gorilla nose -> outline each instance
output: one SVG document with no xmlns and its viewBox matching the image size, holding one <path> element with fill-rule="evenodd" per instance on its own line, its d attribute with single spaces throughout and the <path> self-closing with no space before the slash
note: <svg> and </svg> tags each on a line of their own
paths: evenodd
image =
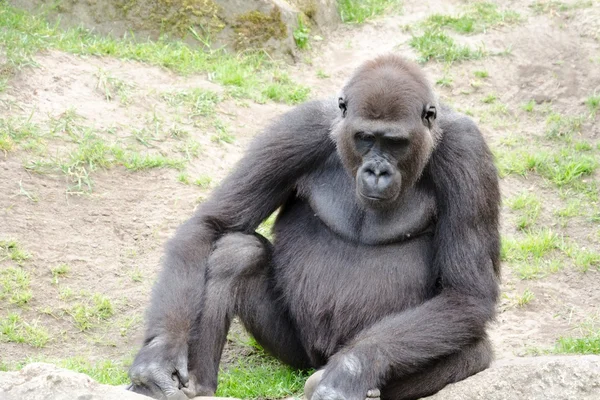
<svg viewBox="0 0 600 400">
<path fill-rule="evenodd" d="M 362 194 L 368 197 L 378 199 L 386 199 L 393 196 L 394 177 L 395 171 L 387 165 L 380 163 L 365 165 L 361 172 L 362 188 Z"/>
</svg>

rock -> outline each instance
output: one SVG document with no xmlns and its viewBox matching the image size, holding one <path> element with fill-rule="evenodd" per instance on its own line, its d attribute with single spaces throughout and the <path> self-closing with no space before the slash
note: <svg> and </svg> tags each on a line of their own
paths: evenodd
<svg viewBox="0 0 600 400">
<path fill-rule="evenodd" d="M 465 380 L 449 385 L 438 393 L 422 400 L 518 400 L 522 399 L 533 400 L 600 400 L 600 356 L 554 356 L 552 357 L 532 357 L 497 361 L 489 368 Z M 305 400 L 310 398 L 321 378 L 323 369 L 310 376 L 305 385 Z"/>
<path fill-rule="evenodd" d="M 99 384 L 87 375 L 60 368 L 50 364 L 42 363 L 34 363 L 28 365 L 21 370 L 13 372 L 0 372 L 0 398 L 4 400 L 71 400 L 75 399 L 88 400 L 107 400 L 111 399 L 128 400 L 148 400 L 148 397 L 130 392 L 118 387 Z"/>
<path fill-rule="evenodd" d="M 293 33 L 299 26 L 299 18 L 314 32 L 325 32 L 336 26 L 340 21 L 336 0 L 201 0 L 197 1 L 179 0 L 107 0 L 101 1 L 73 0 L 59 3 L 51 9 L 46 7 L 49 17 L 58 20 L 63 27 L 73 27 L 82 25 L 99 33 L 122 37 L 132 32 L 138 37 L 156 39 L 162 34 L 183 39 L 190 44 L 201 46 L 210 45 L 214 48 L 224 45 L 236 51 L 251 49 L 262 49 L 274 54 L 293 56 L 297 52 Z M 36 12 L 48 2 L 45 0 L 10 0 L 17 7 Z"/>
<path fill-rule="evenodd" d="M 112 400 L 150 400 L 146 396 L 125 390 L 123 386 L 120 387 L 100 384 L 85 374 L 75 372 L 44 363 L 34 363 L 28 365 L 21 370 L 13 372 L 0 372 L 0 399 L 5 400 Z M 237 400 L 231 398 L 211 397 L 199 396 L 192 400 Z M 181 392 L 173 396 L 169 396 L 168 399 L 187 399 L 186 395 Z"/>
<path fill-rule="evenodd" d="M 498 361 L 489 368 L 463 381 L 449 385 L 435 395 L 425 398 L 429 400 L 511 400 L 516 399 L 539 400 L 600 400 L 600 356 L 550 356 L 548 357 L 531 357 Z"/>
</svg>

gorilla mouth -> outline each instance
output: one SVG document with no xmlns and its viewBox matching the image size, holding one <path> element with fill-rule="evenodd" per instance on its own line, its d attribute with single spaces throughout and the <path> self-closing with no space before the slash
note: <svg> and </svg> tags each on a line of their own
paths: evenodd
<svg viewBox="0 0 600 400">
<path fill-rule="evenodd" d="M 394 200 L 396 197 L 395 195 L 387 196 L 382 196 L 372 195 L 368 195 L 361 193 L 359 193 L 360 197 L 369 202 L 380 203 L 386 203 Z"/>
</svg>

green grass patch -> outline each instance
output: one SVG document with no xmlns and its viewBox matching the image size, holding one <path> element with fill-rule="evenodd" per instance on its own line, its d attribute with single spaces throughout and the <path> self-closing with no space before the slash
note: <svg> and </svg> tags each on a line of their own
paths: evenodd
<svg viewBox="0 0 600 400">
<path fill-rule="evenodd" d="M 29 150 L 40 153 L 45 147 L 45 140 L 39 128 L 36 124 L 32 123 L 30 119 L 23 120 L 14 118 L 0 118 L 0 152 L 11 152 L 20 149 Z"/>
<path fill-rule="evenodd" d="M 564 337 L 559 339 L 556 344 L 553 353 L 568 354 L 600 354 L 600 332 L 596 332 L 584 337 Z"/>
<path fill-rule="evenodd" d="M 293 396 L 301 397 L 303 391 L 304 383 L 312 371 L 298 371 L 282 364 L 273 358 L 263 355 L 252 355 L 239 360 L 220 372 L 216 396 L 246 399 L 275 399 Z"/>
<path fill-rule="evenodd" d="M 535 105 L 536 105 L 535 100 L 531 100 L 526 103 L 522 104 L 521 109 L 526 112 L 530 113 L 534 111 Z"/>
<path fill-rule="evenodd" d="M 0 341 L 28 344 L 33 347 L 43 348 L 49 340 L 50 336 L 46 329 L 37 325 L 38 323 L 30 324 L 22 320 L 20 315 L 13 313 L 0 321 Z"/>
<path fill-rule="evenodd" d="M 498 98 L 496 94 L 495 93 L 491 93 L 487 95 L 482 99 L 482 102 L 486 104 L 490 104 L 494 103 L 497 99 Z"/>
<path fill-rule="evenodd" d="M 0 261 L 8 259 L 14 261 L 16 264 L 21 265 L 27 260 L 31 257 L 29 253 L 25 251 L 22 247 L 17 241 L 13 240 L 0 240 Z"/>
<path fill-rule="evenodd" d="M 44 158 L 28 162 L 25 166 L 29 170 L 40 173 L 60 172 L 69 178 L 70 185 L 67 192 L 73 194 L 91 192 L 93 188 L 92 173 L 100 169 L 108 169 L 118 166 L 122 166 L 131 171 L 139 171 L 157 168 L 168 168 L 180 170 L 185 167 L 187 160 L 178 158 L 172 158 L 156 153 L 141 153 L 135 150 L 125 149 L 118 143 L 108 143 L 105 139 L 86 128 L 86 130 L 72 135 L 75 147 L 71 147 L 67 153 L 57 155 L 52 158 Z"/>
<path fill-rule="evenodd" d="M 489 74 L 487 70 L 476 70 L 475 72 L 474 70 L 474 75 L 479 78 L 485 79 L 485 78 L 489 77 Z"/>
<path fill-rule="evenodd" d="M 382 15 L 388 12 L 398 12 L 401 10 L 402 0 L 338 0 L 338 8 L 341 18 L 344 23 L 357 24 L 362 24 L 368 20 Z"/>
<path fill-rule="evenodd" d="M 211 177 L 207 175 L 202 175 L 193 181 L 193 183 L 201 188 L 206 189 L 210 188 L 212 185 L 212 181 L 213 183 L 212 177 Z"/>
<path fill-rule="evenodd" d="M 523 236 L 515 237 L 506 237 L 502 239 L 501 259 L 507 262 L 520 279 L 536 279 L 561 270 L 563 265 L 562 261 L 555 257 L 557 252 L 561 250 L 564 242 L 560 236 L 548 229 L 526 231 Z"/>
<path fill-rule="evenodd" d="M 297 104 L 303 102 L 308 99 L 308 96 L 310 92 L 310 87 L 296 85 L 286 73 L 278 71 L 274 73 L 271 80 L 262 91 L 262 95 L 266 98 L 277 102 L 281 102 L 289 104 Z"/>
<path fill-rule="evenodd" d="M 30 287 L 30 274 L 21 267 L 9 267 L 0 271 L 0 299 L 7 299 L 9 303 L 18 305 L 19 306 L 24 306 L 30 301 L 33 296 Z"/>
<path fill-rule="evenodd" d="M 600 95 L 594 94 L 586 99 L 585 102 L 592 116 L 595 116 L 598 111 L 599 109 L 600 111 Z"/>
<path fill-rule="evenodd" d="M 117 39 L 96 34 L 84 28 L 61 29 L 55 24 L 51 24 L 42 16 L 35 16 L 2 2 L 0 2 L 0 41 L 3 45 L 8 65 L 15 70 L 36 64 L 33 57 L 39 51 L 52 48 L 79 55 L 108 56 L 123 59 L 134 60 L 167 68 L 184 75 L 196 73 L 208 73 L 214 81 L 231 88 L 239 96 L 256 99 L 263 98 L 260 91 L 266 86 L 278 64 L 263 52 L 247 52 L 237 55 L 231 54 L 224 49 L 197 49 L 179 41 L 171 41 L 165 38 L 157 41 L 139 40 L 132 36 Z M 112 84 L 108 81 L 109 85 L 99 85 L 109 88 L 109 96 L 113 96 Z M 289 82 L 290 90 L 296 91 L 294 84 Z M 302 91 L 308 90 L 302 86 Z"/>
<path fill-rule="evenodd" d="M 456 43 L 453 38 L 438 28 L 427 28 L 421 36 L 413 36 L 408 44 L 419 53 L 421 62 L 426 62 L 430 60 L 434 60 L 446 62 L 456 62 L 479 59 L 485 55 L 483 49 L 473 49 L 468 46 L 461 45 Z"/>
<path fill-rule="evenodd" d="M 527 288 L 521 295 L 517 296 L 516 301 L 516 305 L 521 308 L 528 304 L 533 300 L 535 299 L 535 297 L 534 293 Z"/>
<path fill-rule="evenodd" d="M 577 116 L 572 117 L 563 115 L 556 113 L 551 113 L 546 120 L 546 137 L 552 139 L 561 139 L 569 141 L 572 139 L 573 135 L 580 133 L 583 121 L 583 117 Z"/>
<path fill-rule="evenodd" d="M 537 196 L 527 192 L 523 192 L 515 197 L 507 200 L 507 204 L 511 209 L 516 211 L 520 214 L 517 220 L 517 228 L 520 230 L 528 229 L 533 227 L 537 221 L 541 210 L 541 202 Z"/>
<path fill-rule="evenodd" d="M 103 360 L 92 363 L 83 357 L 74 357 L 66 359 L 60 360 L 56 363 L 60 367 L 85 374 L 102 384 L 115 385 L 122 385 L 130 382 L 127 372 L 127 368 L 122 363 L 109 360 Z"/>
<path fill-rule="evenodd" d="M 547 13 L 554 14 L 558 12 L 566 12 L 566 11 L 591 7 L 594 3 L 590 0 L 580 0 L 570 3 L 566 3 L 561 1 L 553 0 L 541 0 L 535 2 L 529 6 L 536 14 L 542 14 Z"/>
<path fill-rule="evenodd" d="M 499 171 L 501 177 L 512 175 L 526 176 L 530 172 L 535 172 L 560 188 L 569 185 L 576 187 L 580 178 L 592 175 L 598 166 L 598 162 L 594 156 L 579 152 L 570 147 L 567 147 L 560 150 L 545 151 L 540 149 L 535 149 L 532 151 L 521 149 L 510 151 L 496 152 L 496 161 Z"/>
<path fill-rule="evenodd" d="M 59 278 L 65 278 L 68 274 L 70 270 L 70 267 L 66 264 L 63 263 L 51 268 L 50 270 L 52 275 L 52 283 L 56 285 L 57 283 L 58 285 Z"/>
<path fill-rule="evenodd" d="M 205 117 L 214 116 L 216 112 L 216 106 L 221 100 L 220 96 L 216 92 L 208 90 L 196 88 L 191 90 L 172 93 L 162 93 L 161 98 L 172 106 L 185 105 L 190 111 L 190 117 Z"/>
<path fill-rule="evenodd" d="M 67 312 L 72 318 L 75 324 L 82 332 L 90 329 L 99 322 L 107 320 L 114 315 L 114 308 L 109 298 L 96 292 L 92 297 L 82 298 L 82 301 L 74 305 L 67 310 Z"/>
<path fill-rule="evenodd" d="M 310 27 L 306 24 L 303 15 L 299 14 L 297 22 L 297 26 L 293 32 L 293 36 L 297 47 L 302 50 L 307 49 L 311 46 L 309 45 L 310 35 Z"/>
<path fill-rule="evenodd" d="M 499 9 L 497 4 L 489 2 L 474 2 L 467 5 L 464 12 L 455 16 L 436 14 L 429 16 L 424 22 L 424 26 L 430 28 L 448 28 L 463 34 L 483 32 L 490 28 L 505 25 L 511 25 L 522 21 L 520 16 L 516 11 Z"/>
<path fill-rule="evenodd" d="M 260 224 L 256 231 L 258 233 L 265 237 L 271 241 L 273 240 L 273 234 L 272 230 L 278 214 L 278 212 L 275 212 L 272 214 L 265 220 Z"/>
</svg>

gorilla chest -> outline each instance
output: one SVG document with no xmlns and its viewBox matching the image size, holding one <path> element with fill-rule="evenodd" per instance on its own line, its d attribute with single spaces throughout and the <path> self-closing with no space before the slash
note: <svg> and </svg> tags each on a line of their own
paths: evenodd
<svg viewBox="0 0 600 400">
<path fill-rule="evenodd" d="M 367 208 L 358 202 L 354 180 L 345 172 L 340 161 L 332 158 L 322 170 L 304 178 L 298 186 L 298 196 L 307 202 L 315 216 L 329 229 L 344 239 L 367 245 L 377 245 L 401 242 L 431 230 L 436 214 L 436 206 L 432 188 L 425 182 L 420 182 L 414 187 L 408 188 L 400 199 L 390 207 L 381 210 Z"/>
</svg>

